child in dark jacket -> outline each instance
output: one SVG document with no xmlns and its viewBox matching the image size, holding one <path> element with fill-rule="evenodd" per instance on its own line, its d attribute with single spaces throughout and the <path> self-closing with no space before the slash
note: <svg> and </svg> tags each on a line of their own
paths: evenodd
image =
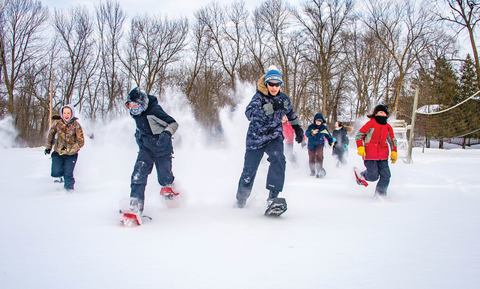
<svg viewBox="0 0 480 289">
<path fill-rule="evenodd" d="M 324 123 L 326 122 L 321 113 L 317 113 L 314 118 L 313 123 L 309 125 L 305 134 L 308 139 L 308 144 L 309 166 L 311 173 L 310 175 L 312 176 L 316 175 L 317 178 L 322 178 L 326 175 L 326 171 L 323 167 L 324 149 L 324 138 L 326 138 L 329 144 L 332 145 L 333 139 Z"/>
<path fill-rule="evenodd" d="M 173 191 L 172 186 L 174 179 L 172 171 L 172 160 L 173 150 L 171 138 L 178 128 L 178 124 L 171 116 L 167 114 L 159 104 L 157 98 L 142 91 L 138 88 L 134 88 L 129 94 L 125 104 L 136 123 L 136 129 L 135 136 L 139 149 L 137 158 L 131 178 L 131 210 L 141 215 L 144 207 L 145 191 L 148 176 L 152 171 L 154 164 L 156 168 L 158 181 L 162 188 L 160 194 L 166 197 L 171 197 L 179 193 Z"/>
<path fill-rule="evenodd" d="M 379 180 L 376 187 L 375 196 L 386 196 L 391 174 L 388 164 L 389 146 L 391 151 L 390 157 L 392 164 L 396 162 L 397 158 L 397 144 L 392 127 L 387 122 L 389 114 L 387 106 L 380 104 L 375 107 L 372 114 L 367 115 L 370 119 L 359 131 L 356 136 L 357 154 L 363 157 L 366 170 L 362 172 L 358 169 L 354 167 L 354 172 L 357 179 L 357 184 L 367 186 L 367 181 L 371 182 Z"/>
<path fill-rule="evenodd" d="M 349 142 L 349 140 L 347 132 L 343 126 L 343 123 L 339 121 L 338 120 L 335 124 L 335 129 L 332 134 L 334 140 L 333 151 L 332 149 L 332 154 L 337 157 L 338 162 L 337 163 L 337 167 L 341 165 L 342 164 L 346 164 L 345 156 L 345 152 L 348 148 Z"/>
</svg>

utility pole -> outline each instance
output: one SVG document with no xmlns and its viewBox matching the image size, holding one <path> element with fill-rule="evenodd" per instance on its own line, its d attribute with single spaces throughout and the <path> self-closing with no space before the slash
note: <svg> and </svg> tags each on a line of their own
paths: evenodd
<svg viewBox="0 0 480 289">
<path fill-rule="evenodd" d="M 53 111 L 52 113 L 53 107 L 53 68 L 51 69 L 50 86 L 50 90 L 49 95 L 50 93 L 49 110 L 49 130 L 51 129 L 52 125 L 52 119 Z"/>
<path fill-rule="evenodd" d="M 415 90 L 415 95 L 414 99 L 412 115 L 410 129 L 409 143 L 408 146 L 407 163 L 410 164 L 412 163 L 412 152 L 413 146 L 414 132 L 415 126 L 416 112 L 418 103 L 418 99 L 419 89 L 418 86 Z"/>
</svg>

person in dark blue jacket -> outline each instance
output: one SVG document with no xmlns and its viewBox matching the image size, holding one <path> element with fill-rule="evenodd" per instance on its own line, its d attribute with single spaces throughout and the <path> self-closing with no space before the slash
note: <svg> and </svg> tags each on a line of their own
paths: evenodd
<svg viewBox="0 0 480 289">
<path fill-rule="evenodd" d="M 308 143 L 309 167 L 311 172 L 311 176 L 316 175 L 317 178 L 322 178 L 326 175 L 326 171 L 323 167 L 324 149 L 325 137 L 331 146 L 334 141 L 327 128 L 325 125 L 325 119 L 321 113 L 317 113 L 314 118 L 313 123 L 309 125 L 305 134 L 308 139 Z"/>
<path fill-rule="evenodd" d="M 148 177 L 155 165 L 159 184 L 163 187 L 162 192 L 167 191 L 174 193 L 171 187 L 174 180 L 174 176 L 172 172 L 172 160 L 173 150 L 171 138 L 178 128 L 177 122 L 163 110 L 155 96 L 148 95 L 137 87 L 130 91 L 125 104 L 136 123 L 136 129 L 135 136 L 139 149 L 137 158 L 131 178 L 131 192 L 130 196 L 134 206 L 133 210 L 137 210 L 141 213 L 144 207 L 145 189 Z"/>
<path fill-rule="evenodd" d="M 243 171 L 240 178 L 236 197 L 237 201 L 236 206 L 240 208 L 244 207 L 252 189 L 259 164 L 265 153 L 269 156 L 267 160 L 270 162 L 267 178 L 266 187 L 269 192 L 268 202 L 270 207 L 272 199 L 276 199 L 283 188 L 285 176 L 286 162 L 284 152 L 282 119 L 285 114 L 295 131 L 296 140 L 299 144 L 303 139 L 303 132 L 299 119 L 295 113 L 289 97 L 284 93 L 280 91 L 283 82 L 281 74 L 275 66 L 271 66 L 268 72 L 258 80 L 256 93 L 246 108 L 245 115 L 250 122 L 246 138 L 246 148 Z"/>
</svg>

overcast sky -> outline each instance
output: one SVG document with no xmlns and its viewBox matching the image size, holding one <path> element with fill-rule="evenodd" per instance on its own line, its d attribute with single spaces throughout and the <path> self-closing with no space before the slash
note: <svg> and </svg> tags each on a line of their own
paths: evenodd
<svg viewBox="0 0 480 289">
<path fill-rule="evenodd" d="M 129 17 L 135 16 L 135 15 L 148 13 L 151 14 L 157 14 L 173 16 L 185 16 L 189 18 L 193 17 L 193 13 L 200 8 L 205 6 L 214 0 L 120 0 L 119 2 L 122 9 L 127 12 Z M 52 13 L 55 8 L 63 9 L 73 7 L 77 5 L 83 5 L 93 10 L 94 5 L 100 3 L 100 0 L 71 0 L 67 1 L 63 0 L 41 0 L 43 5 L 48 7 Z M 246 7 L 249 11 L 253 11 L 254 8 L 260 5 L 264 1 L 254 0 L 244 0 Z M 234 2 L 234 0 L 217 0 L 217 2 L 224 4 L 229 4 Z M 290 0 L 289 3 L 296 6 L 304 0 Z"/>
</svg>

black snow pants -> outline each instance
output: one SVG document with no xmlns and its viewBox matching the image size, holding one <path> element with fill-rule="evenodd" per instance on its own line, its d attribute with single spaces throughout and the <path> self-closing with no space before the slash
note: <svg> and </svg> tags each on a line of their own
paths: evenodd
<svg viewBox="0 0 480 289">
<path fill-rule="evenodd" d="M 362 172 L 362 176 L 363 175 L 367 181 L 374 181 L 379 180 L 376 187 L 376 193 L 382 195 L 386 195 L 388 186 L 390 181 L 391 174 L 388 163 L 388 160 L 364 160 L 364 163 L 367 170 Z"/>
<path fill-rule="evenodd" d="M 247 150 L 245 154 L 243 171 L 240 178 L 236 198 L 240 201 L 245 201 L 250 196 L 256 175 L 260 162 L 263 157 L 264 153 L 267 153 L 269 163 L 270 163 L 267 176 L 266 189 L 278 192 L 283 191 L 283 188 L 285 177 L 286 162 L 284 154 L 284 146 L 282 140 L 276 139 L 271 141 L 264 147 L 253 150 Z"/>
<path fill-rule="evenodd" d="M 64 177 L 64 188 L 67 190 L 73 190 L 74 188 L 75 181 L 73 173 L 76 163 L 79 154 L 69 155 L 60 155 L 54 151 L 51 156 L 52 160 L 51 177 Z"/>
</svg>

